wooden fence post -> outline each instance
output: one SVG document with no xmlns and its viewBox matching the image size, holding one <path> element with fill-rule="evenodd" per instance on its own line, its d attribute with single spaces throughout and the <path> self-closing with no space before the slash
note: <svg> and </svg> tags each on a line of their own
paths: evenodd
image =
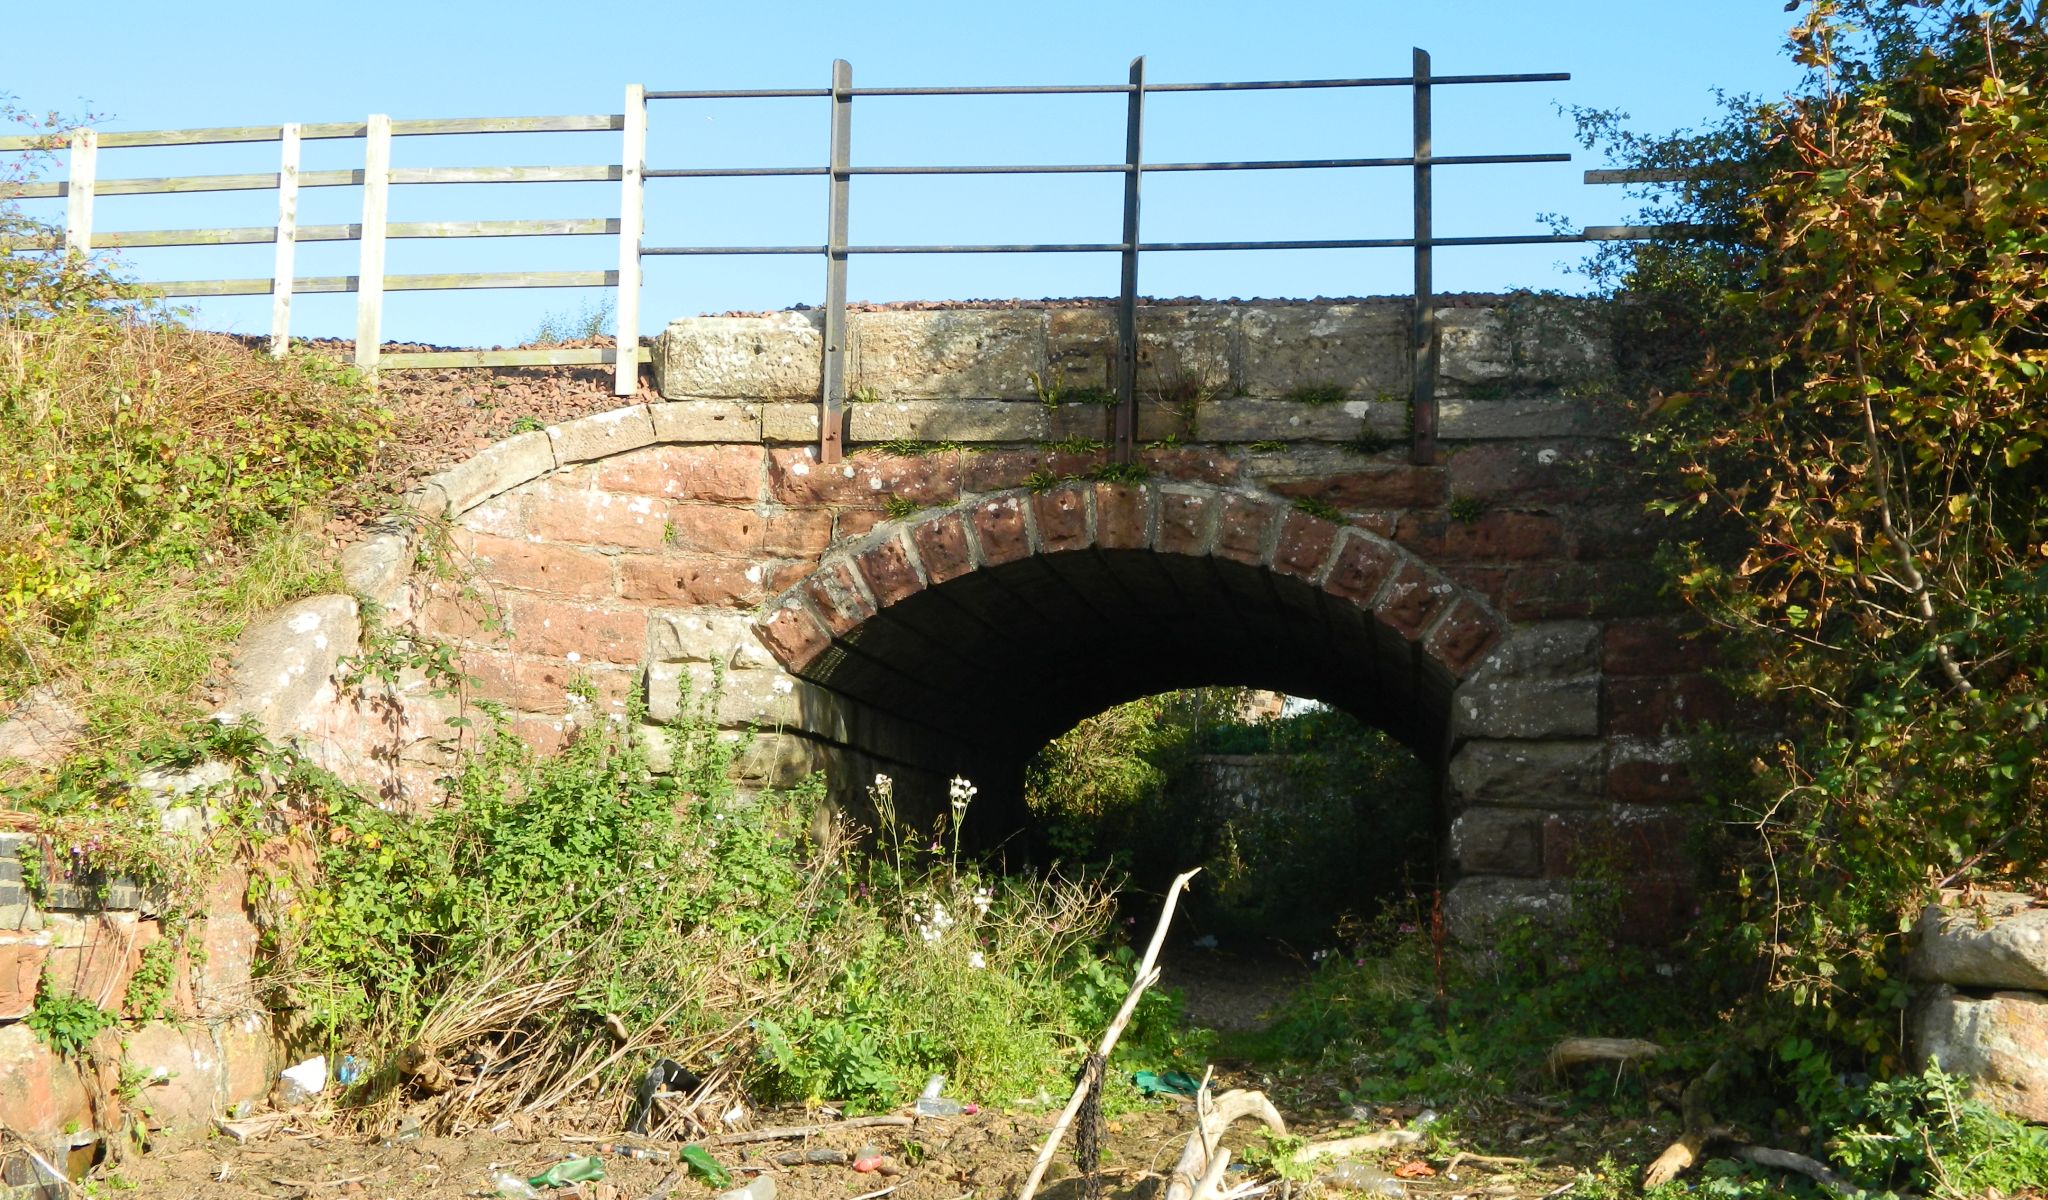
<svg viewBox="0 0 2048 1200">
<path fill-rule="evenodd" d="M 625 88 L 619 238 L 619 262 L 615 309 L 615 395 L 623 397 L 634 395 L 638 385 L 638 345 L 640 318 L 641 265 L 640 257 L 644 220 L 644 183 L 647 113 L 644 85 L 632 84 Z"/>
<path fill-rule="evenodd" d="M 279 358 L 288 351 L 290 315 L 294 281 L 301 129 L 297 122 L 282 125 L 277 220 L 273 274 L 273 307 L 270 353 Z"/>
<path fill-rule="evenodd" d="M 391 170 L 390 157 L 391 119 L 386 114 L 372 114 L 366 119 L 362 225 L 360 243 L 355 364 L 374 381 L 381 344 L 381 315 L 385 270 L 385 243 Z"/>
<path fill-rule="evenodd" d="M 89 129 L 73 130 L 69 148 L 66 232 L 65 245 L 67 250 L 85 254 L 91 251 L 93 208 L 96 174 L 97 133 Z"/>
</svg>

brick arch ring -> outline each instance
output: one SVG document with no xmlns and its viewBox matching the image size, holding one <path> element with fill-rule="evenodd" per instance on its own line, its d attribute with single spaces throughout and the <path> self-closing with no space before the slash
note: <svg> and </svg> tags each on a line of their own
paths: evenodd
<svg viewBox="0 0 2048 1200">
<path fill-rule="evenodd" d="M 1236 564 L 1305 585 L 1330 601 L 1368 616 L 1378 629 L 1408 647 L 1446 695 L 1473 671 L 1508 628 L 1508 622 L 1481 597 L 1398 545 L 1361 528 L 1302 512 L 1269 495 L 1191 482 L 1069 481 L 1041 491 L 1007 490 L 885 523 L 864 538 L 827 554 L 809 576 L 768 601 L 754 624 L 759 638 L 785 670 L 815 682 L 827 682 L 835 644 L 846 643 L 879 614 L 962 580 L 1036 557 L 1135 551 Z"/>
</svg>

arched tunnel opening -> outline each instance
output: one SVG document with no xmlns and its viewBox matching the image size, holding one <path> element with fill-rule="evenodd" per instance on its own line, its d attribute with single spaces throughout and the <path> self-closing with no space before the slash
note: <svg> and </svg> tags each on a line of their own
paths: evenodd
<svg viewBox="0 0 2048 1200">
<path fill-rule="evenodd" d="M 806 722 L 832 745 L 834 799 L 856 818 L 870 815 L 865 789 L 876 774 L 890 775 L 897 815 L 908 822 L 943 820 L 951 777 L 970 779 L 978 790 L 962 843 L 1013 870 L 1125 865 L 1138 896 L 1161 887 L 1174 872 L 1207 860 L 1214 868 L 1188 918 L 1188 934 L 1305 954 L 1408 889 L 1434 887 L 1447 871 L 1441 780 L 1448 753 L 1456 662 L 1470 663 L 1494 631 L 1456 586 L 1379 539 L 1261 499 L 1215 489 L 1097 485 L 998 498 L 882 531 L 821 568 L 785 606 L 829 633 L 789 665 L 805 680 Z M 1256 758 L 1319 760 L 1290 780 L 1284 764 L 1260 787 L 1285 793 L 1269 804 L 1199 797 L 1217 788 L 1190 771 L 1087 821 L 1052 792 L 1092 786 L 1113 763 L 1078 764 L 1054 787 L 1061 738 L 1138 707 L 1158 717 L 1174 706 L 1238 703 L 1251 691 L 1313 703 L 1290 721 L 1214 720 L 1182 748 L 1189 758 Z M 1351 778 L 1311 788 L 1303 776 L 1330 772 L 1349 753 Z M 1133 535 L 1119 535 L 1114 521 L 1124 500 L 1136 510 Z M 1072 545 L 1060 537 L 1063 504 L 1074 509 Z"/>
</svg>

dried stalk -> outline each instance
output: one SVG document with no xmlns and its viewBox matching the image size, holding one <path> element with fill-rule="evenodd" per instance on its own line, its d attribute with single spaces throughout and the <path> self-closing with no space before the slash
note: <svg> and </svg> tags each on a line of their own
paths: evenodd
<svg viewBox="0 0 2048 1200">
<path fill-rule="evenodd" d="M 1132 986 L 1118 1011 L 1106 1029 L 1096 1051 L 1102 1061 L 1106 1062 L 1143 993 L 1159 976 L 1156 962 L 1180 894 L 1192 878 L 1201 870 L 1197 867 L 1177 876 L 1169 888 L 1157 925 L 1139 966 Z M 1084 1075 L 1044 1142 L 1016 1200 L 1032 1200 L 1061 1141 L 1087 1098 L 1090 1082 Z"/>
</svg>

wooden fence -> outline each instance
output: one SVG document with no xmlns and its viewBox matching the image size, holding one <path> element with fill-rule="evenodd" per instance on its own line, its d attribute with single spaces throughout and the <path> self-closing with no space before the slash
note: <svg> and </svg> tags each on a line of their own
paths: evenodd
<svg viewBox="0 0 2048 1200">
<path fill-rule="evenodd" d="M 639 348 L 640 244 L 643 230 L 646 99 L 641 85 L 629 85 L 622 114 L 395 121 L 378 113 L 359 123 L 298 124 L 106 133 L 81 128 L 70 135 L 68 179 L 25 186 L 20 198 L 65 198 L 66 218 L 60 246 L 80 252 L 121 248 L 272 244 L 275 258 L 271 277 L 172 281 L 146 285 L 166 297 L 272 295 L 271 351 L 281 355 L 289 343 L 292 302 L 295 294 L 356 293 L 355 363 L 365 370 L 466 366 L 614 365 L 616 394 L 632 395 L 646 350 Z M 384 293 L 398 291 L 606 286 L 615 290 L 615 347 L 392 353 L 380 350 Z M 461 184 L 534 184 L 555 182 L 618 182 L 618 216 L 570 219 L 395 222 L 387 220 L 393 186 Z M 388 239 L 616 235 L 617 269 L 387 275 L 385 268 Z M 605 165 L 392 168 L 390 143 L 394 137 L 610 131 L 621 135 L 619 162 Z M 95 234 L 93 205 L 98 196 L 245 191 L 275 191 L 278 221 L 272 226 L 140 230 Z M 114 148 L 278 142 L 276 173 L 101 179 L 98 172 L 99 152 Z M 300 189 L 356 185 L 364 189 L 360 224 L 301 225 L 297 217 Z M 345 276 L 296 276 L 293 268 L 299 242 L 357 242 L 360 250 L 358 274 Z M 355 139 L 364 143 L 361 170 L 301 171 L 301 143 L 319 139 Z M 0 137 L 0 151 L 38 150 L 43 140 L 30 136 Z"/>
</svg>

